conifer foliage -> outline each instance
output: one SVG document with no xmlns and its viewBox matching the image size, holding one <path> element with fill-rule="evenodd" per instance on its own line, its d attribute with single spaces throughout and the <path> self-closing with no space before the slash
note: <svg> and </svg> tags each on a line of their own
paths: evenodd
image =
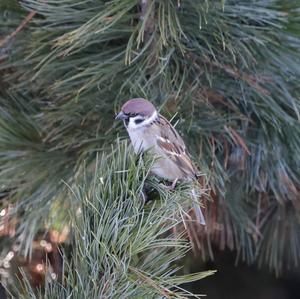
<svg viewBox="0 0 300 299">
<path fill-rule="evenodd" d="M 120 294 L 149 295 L 150 289 L 158 296 L 178 285 L 170 267 L 177 249 L 183 254 L 185 246 L 173 236 L 160 236 L 174 226 L 174 205 L 186 202 L 181 190 L 165 194 L 156 182 L 151 183 L 160 194 L 160 208 L 155 203 L 148 211 L 140 206 L 138 181 L 143 180 L 147 166 L 126 164 L 129 156 L 127 147 L 116 141 L 117 135 L 126 136 L 123 128 L 113 123 L 114 114 L 125 100 L 138 96 L 147 98 L 157 105 L 165 116 L 174 119 L 201 171 L 207 174 L 212 200 L 206 203 L 207 229 L 195 228 L 193 246 L 205 257 L 213 257 L 212 245 L 236 250 L 238 257 L 250 263 L 266 264 L 278 273 L 299 263 L 300 241 L 299 235 L 300 141 L 299 85 L 300 69 L 299 2 L 295 1 L 203 0 L 110 0 L 21 0 L 3 2 L 0 6 L 0 104 L 0 181 L 1 209 L 0 235 L 11 236 L 0 239 L 5 256 L 13 245 L 27 255 L 33 252 L 32 244 L 38 233 L 51 229 L 61 230 L 65 226 L 71 227 L 70 242 L 73 251 L 72 258 L 65 260 L 66 269 L 76 269 L 82 273 L 68 271 L 67 286 L 88 287 L 90 297 L 102 295 L 91 286 L 98 278 L 104 286 L 107 281 L 120 282 L 114 291 L 108 282 L 106 296 Z M 46 294 L 70 294 L 70 290 L 47 284 Z M 115 269 L 124 269 L 124 275 L 113 277 Z M 126 237 L 130 242 L 130 249 L 124 245 Z M 100 161 L 96 162 L 97 153 L 101 153 Z M 174 245 L 176 251 L 168 251 Z"/>
</svg>

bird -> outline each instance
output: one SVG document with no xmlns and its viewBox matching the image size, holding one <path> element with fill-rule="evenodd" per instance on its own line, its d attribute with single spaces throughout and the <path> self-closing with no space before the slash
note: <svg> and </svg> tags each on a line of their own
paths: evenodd
<svg viewBox="0 0 300 299">
<path fill-rule="evenodd" d="M 177 181 L 198 181 L 199 175 L 198 170 L 192 161 L 182 138 L 177 131 L 165 117 L 161 115 L 150 101 L 143 98 L 134 98 L 125 102 L 120 111 L 114 119 L 123 121 L 131 141 L 135 153 L 138 154 L 149 152 L 157 157 L 151 169 L 151 173 L 162 179 L 172 182 L 172 187 L 175 187 Z M 191 191 L 194 201 L 194 210 L 197 219 L 200 224 L 205 225 L 205 219 L 198 203 L 195 203 L 197 200 L 196 192 L 193 188 Z"/>
</svg>

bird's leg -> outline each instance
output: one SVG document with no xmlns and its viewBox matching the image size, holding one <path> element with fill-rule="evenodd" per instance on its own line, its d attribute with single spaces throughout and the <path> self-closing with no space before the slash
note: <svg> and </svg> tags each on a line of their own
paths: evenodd
<svg viewBox="0 0 300 299">
<path fill-rule="evenodd" d="M 178 181 L 178 178 L 176 178 L 172 183 L 172 184 L 168 186 L 169 185 L 166 185 L 162 184 L 164 188 L 171 191 L 174 190 Z"/>
<path fill-rule="evenodd" d="M 149 200 L 148 197 L 147 192 L 146 194 L 144 187 L 140 194 L 140 199 L 144 206 L 148 201 Z"/>
<path fill-rule="evenodd" d="M 176 186 L 178 179 L 177 177 L 172 183 L 170 187 L 172 191 L 173 190 L 174 190 Z"/>
<path fill-rule="evenodd" d="M 143 203 L 145 204 L 149 201 L 151 200 L 148 195 L 151 191 L 151 190 L 150 186 L 146 183 L 142 186 L 144 187 L 142 188 L 140 197 Z"/>
<path fill-rule="evenodd" d="M 140 197 L 143 203 L 146 204 L 159 198 L 159 194 L 157 190 L 151 186 L 152 185 L 146 182 L 145 182 L 142 188 Z"/>
</svg>

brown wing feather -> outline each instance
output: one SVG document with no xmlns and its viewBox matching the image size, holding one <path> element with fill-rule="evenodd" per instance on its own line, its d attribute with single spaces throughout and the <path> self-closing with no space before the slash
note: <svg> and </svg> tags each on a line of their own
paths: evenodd
<svg viewBox="0 0 300 299">
<path fill-rule="evenodd" d="M 182 139 L 178 133 L 175 129 L 165 118 L 160 115 L 156 122 L 159 126 L 165 129 L 160 131 L 160 135 L 157 139 L 157 144 L 162 150 L 181 170 L 188 178 L 196 179 L 197 175 L 197 170 L 190 158 L 184 143 Z"/>
</svg>

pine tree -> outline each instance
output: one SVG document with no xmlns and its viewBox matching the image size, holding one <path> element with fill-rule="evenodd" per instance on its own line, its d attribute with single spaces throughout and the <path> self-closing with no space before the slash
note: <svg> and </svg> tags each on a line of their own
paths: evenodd
<svg viewBox="0 0 300 299">
<path fill-rule="evenodd" d="M 174 227 L 174 206 L 165 202 L 184 205 L 187 200 L 181 189 L 166 195 L 155 181 L 151 183 L 161 199 L 147 210 L 140 207 L 138 182 L 145 178 L 146 165 L 125 164 L 130 155 L 124 147 L 119 155 L 114 154 L 122 147 L 115 137 L 127 138 L 123 128 L 113 123 L 113 116 L 123 102 L 132 97 L 141 96 L 149 99 L 159 107 L 162 113 L 176 122 L 197 164 L 209 182 L 211 200 L 206 203 L 207 228 L 193 227 L 194 235 L 190 240 L 195 250 L 200 250 L 203 258 L 213 257 L 212 245 L 235 250 L 238 257 L 250 263 L 266 264 L 277 273 L 289 267 L 298 266 L 300 247 L 299 228 L 300 143 L 299 108 L 300 42 L 298 25 L 300 1 L 193 0 L 118 0 L 110 1 L 88 0 L 22 0 L 1 4 L 0 51 L 1 70 L 0 77 L 0 156 L 1 202 L 3 214 L 8 214 L 13 238 L 2 240 L 4 256 L 13 245 L 26 254 L 32 255 L 34 240 L 39 233 L 55 228 L 59 230 L 66 225 L 74 229 L 70 242 L 74 255 L 64 261 L 66 269 L 79 269 L 82 273 L 73 273 L 66 277 L 69 289 L 50 284 L 43 290 L 48 297 L 62 296 L 89 286 L 90 296 L 99 295 L 90 284 L 96 279 L 92 262 L 95 257 L 103 257 L 96 243 L 100 236 L 94 223 L 101 224 L 102 206 L 107 200 L 116 223 L 132 215 L 137 240 L 139 224 L 144 229 L 155 217 L 159 219 L 147 234 L 145 250 L 137 251 L 132 264 L 108 255 L 106 272 L 99 279 L 104 282 L 121 264 L 127 271 L 112 295 L 116 296 L 122 291 L 139 295 L 159 294 L 180 281 L 172 277 L 174 255 L 177 250 L 184 254 L 180 241 L 171 235 L 160 241 L 160 234 Z M 131 201 L 109 201 L 112 197 L 99 195 L 108 190 L 118 199 L 121 191 L 130 194 Z M 124 170 L 127 166 L 129 182 L 120 181 L 111 170 Z M 165 243 L 158 257 L 151 256 L 152 242 Z M 148 259 L 150 263 L 161 265 L 156 270 L 142 263 Z M 118 257 L 127 252 L 120 240 Z M 89 263 L 84 266 L 80 260 L 85 252 Z M 127 233 L 115 226 L 119 236 L 125 238 Z M 139 278 L 140 286 L 132 282 L 132 277 Z M 95 270 L 103 267 L 95 259 Z M 92 233 L 87 241 L 80 237 Z M 125 208 L 124 215 L 118 211 L 118 207 Z M 107 186 L 101 188 L 101 176 Z M 97 163 L 97 153 L 104 153 Z M 161 221 L 166 215 L 171 222 Z M 79 206 L 83 213 L 76 216 Z M 169 251 L 169 246 L 175 246 L 175 251 Z M 31 292 L 28 284 L 25 293 Z"/>
</svg>

